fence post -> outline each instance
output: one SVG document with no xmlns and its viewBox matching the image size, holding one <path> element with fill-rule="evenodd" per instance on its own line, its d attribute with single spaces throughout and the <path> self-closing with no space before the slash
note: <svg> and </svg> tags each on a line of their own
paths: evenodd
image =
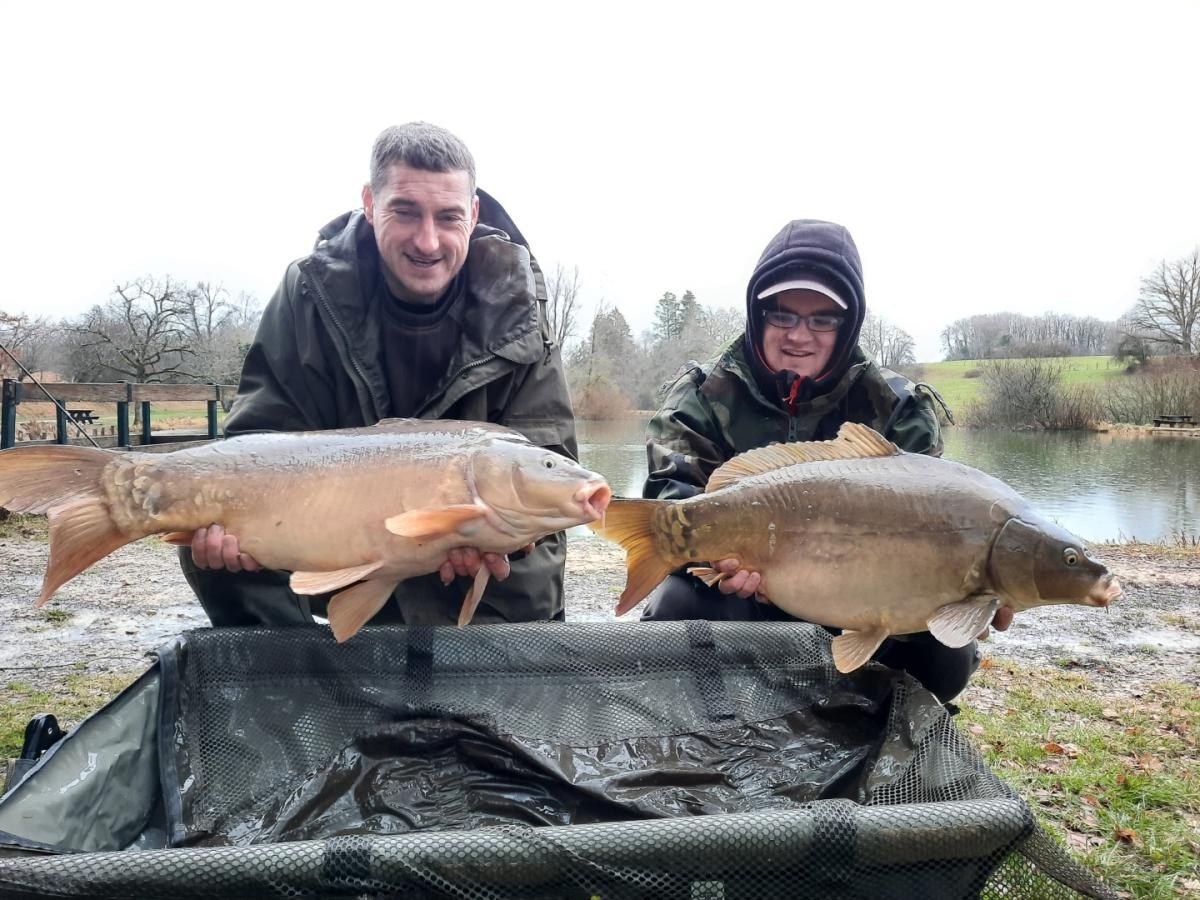
<svg viewBox="0 0 1200 900">
<path fill-rule="evenodd" d="M 12 448 L 15 444 L 16 411 L 19 383 L 12 379 L 5 378 L 2 385 L 2 408 L 0 408 L 0 449 Z"/>
<path fill-rule="evenodd" d="M 126 381 L 126 400 L 117 402 L 116 406 L 117 430 L 117 441 L 118 445 L 127 449 L 130 447 L 129 422 L 129 404 L 132 393 L 132 385 Z"/>
<path fill-rule="evenodd" d="M 220 389 L 216 382 L 212 382 L 213 392 L 213 398 L 207 402 L 207 414 L 208 436 L 209 440 L 214 440 L 218 438 L 217 425 L 217 399 Z"/>
<path fill-rule="evenodd" d="M 151 443 L 151 435 L 152 431 L 150 419 L 150 411 L 151 403 L 148 401 L 141 402 L 142 436 L 142 444 L 147 445 Z"/>
<path fill-rule="evenodd" d="M 63 403 L 55 404 L 56 424 L 56 443 L 61 445 L 69 443 L 68 436 L 68 425 L 67 416 L 64 410 Z"/>
</svg>

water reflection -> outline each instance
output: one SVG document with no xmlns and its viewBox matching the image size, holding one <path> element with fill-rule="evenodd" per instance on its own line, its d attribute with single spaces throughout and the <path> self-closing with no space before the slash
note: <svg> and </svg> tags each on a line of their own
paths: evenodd
<svg viewBox="0 0 1200 900">
<path fill-rule="evenodd" d="M 1200 534 L 1200 438 L 1135 436 L 1082 433 L 1020 433 L 949 428 L 945 433 L 946 457 L 977 468 L 1002 479 L 1028 498 L 1042 513 L 1084 539 L 1095 541 L 1130 538 L 1159 541 L 1180 533 Z M 578 422 L 582 463 L 608 477 L 616 495 L 639 496 L 646 473 L 643 420 L 632 419 L 601 422 Z M 574 529 L 572 537 L 591 535 L 588 529 Z"/>
</svg>

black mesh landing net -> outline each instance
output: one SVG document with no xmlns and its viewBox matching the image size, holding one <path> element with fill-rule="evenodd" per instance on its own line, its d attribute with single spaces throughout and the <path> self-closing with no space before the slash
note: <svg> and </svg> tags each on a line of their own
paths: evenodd
<svg viewBox="0 0 1200 900">
<path fill-rule="evenodd" d="M 873 665 L 847 676 L 832 668 L 826 631 L 802 624 L 690 622 L 369 628 L 342 646 L 319 628 L 203 630 L 181 637 L 143 678 L 57 745 L 0 806 L 0 897 L 137 897 L 662 898 L 1110 897 L 1110 893 L 1035 826 L 1029 807 L 989 770 L 932 696 L 901 673 Z"/>
</svg>

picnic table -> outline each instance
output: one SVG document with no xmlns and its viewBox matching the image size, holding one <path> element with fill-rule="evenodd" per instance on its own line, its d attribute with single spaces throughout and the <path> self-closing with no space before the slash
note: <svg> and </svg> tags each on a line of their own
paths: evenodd
<svg viewBox="0 0 1200 900">
<path fill-rule="evenodd" d="M 1154 427 L 1193 427 L 1194 424 L 1192 415 L 1158 415 L 1154 417 L 1153 423 Z"/>
<path fill-rule="evenodd" d="M 92 409 L 71 409 L 67 411 L 74 422 L 81 423 L 92 424 L 96 422 L 98 418 L 94 413 Z"/>
</svg>

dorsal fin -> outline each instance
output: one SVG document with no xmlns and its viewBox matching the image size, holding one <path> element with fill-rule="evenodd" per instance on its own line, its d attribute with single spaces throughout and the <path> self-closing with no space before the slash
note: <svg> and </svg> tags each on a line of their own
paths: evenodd
<svg viewBox="0 0 1200 900">
<path fill-rule="evenodd" d="M 777 444 L 748 451 L 732 458 L 712 473 L 706 487 L 706 492 L 713 492 L 750 476 L 800 463 L 842 459 L 885 457 L 902 453 L 901 449 L 868 426 L 847 421 L 840 428 L 834 440 Z"/>
</svg>

